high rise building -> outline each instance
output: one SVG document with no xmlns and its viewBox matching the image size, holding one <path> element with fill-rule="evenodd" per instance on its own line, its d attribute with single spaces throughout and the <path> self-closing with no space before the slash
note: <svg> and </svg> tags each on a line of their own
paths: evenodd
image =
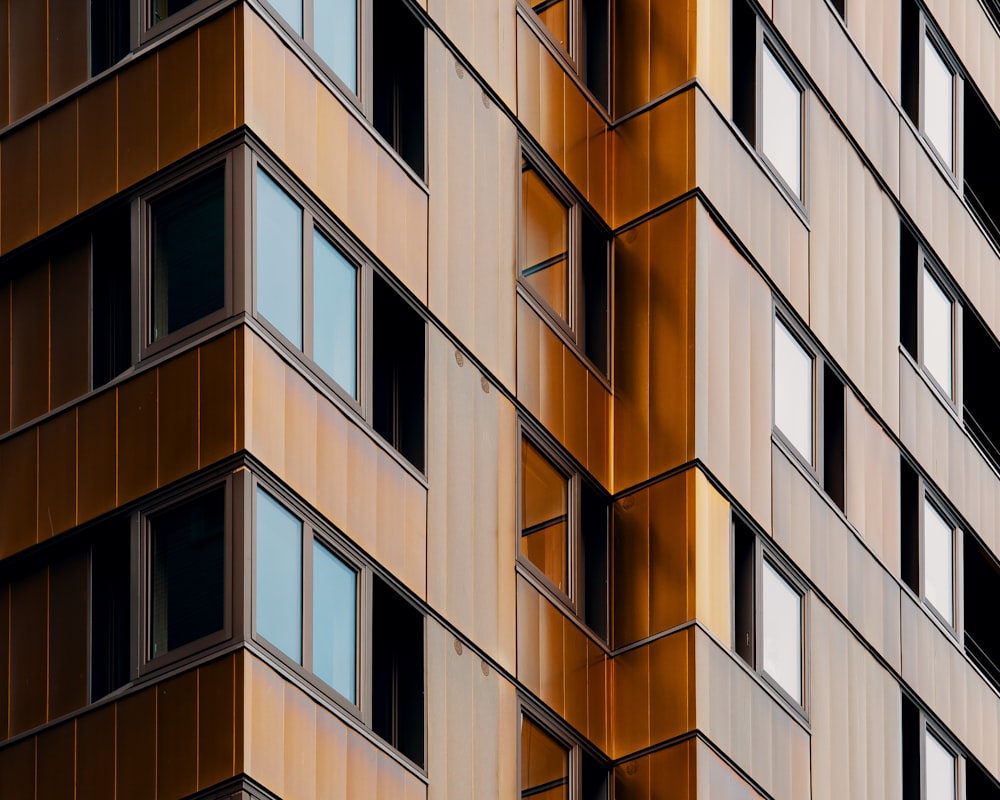
<svg viewBox="0 0 1000 800">
<path fill-rule="evenodd" d="M 242 798 L 637 800 L 700 798 L 995 800 L 1000 797 L 1000 635 L 993 616 L 1000 593 L 1000 183 L 999 5 L 989 0 L 10 0 L 0 5 L 0 799 L 7 800 Z"/>
</svg>

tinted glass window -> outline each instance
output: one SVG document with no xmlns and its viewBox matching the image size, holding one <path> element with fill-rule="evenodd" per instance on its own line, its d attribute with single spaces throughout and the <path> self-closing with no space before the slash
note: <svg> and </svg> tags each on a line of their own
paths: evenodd
<svg viewBox="0 0 1000 800">
<path fill-rule="evenodd" d="M 268 0 L 275 9 L 296 32 L 301 36 L 303 32 L 303 17 L 302 0 Z M 316 5 L 321 6 L 324 4 L 325 0 L 317 0 Z"/>
<path fill-rule="evenodd" d="M 356 702 L 356 617 L 357 577 L 356 572 L 318 542 L 313 542 L 313 672 L 351 702 Z"/>
<path fill-rule="evenodd" d="M 568 523 L 568 484 L 566 476 L 558 470 L 527 440 L 522 440 L 521 467 L 521 512 L 522 516 L 521 553 L 530 561 L 562 591 L 568 593 L 568 560 L 567 545 Z"/>
<path fill-rule="evenodd" d="M 294 660 L 302 663 L 302 526 L 300 521 L 266 492 L 258 488 L 256 498 L 256 528 L 257 540 L 256 563 L 256 631 Z"/>
<path fill-rule="evenodd" d="M 956 765 L 956 758 L 930 731 L 925 731 L 926 792 L 924 796 L 929 800 L 956 800 L 956 783 L 955 779 Z"/>
<path fill-rule="evenodd" d="M 257 309 L 296 347 L 302 350 L 302 264 L 303 260 L 302 249 L 303 212 L 301 207 L 262 170 L 258 168 L 257 176 L 256 247 Z"/>
<path fill-rule="evenodd" d="M 314 358 L 319 367 L 329 374 L 335 381 L 353 396 L 357 397 L 357 271 L 356 267 L 319 232 L 314 231 L 313 239 L 314 279 L 314 311 Z"/>
<path fill-rule="evenodd" d="M 320 56 L 344 82 L 351 91 L 357 93 L 357 0 L 321 0 L 313 5 L 315 49 Z"/>
<path fill-rule="evenodd" d="M 569 297 L 568 208 L 535 171 L 525 163 L 522 167 L 521 202 L 521 273 L 524 279 L 559 316 L 569 322 Z"/>
<path fill-rule="evenodd" d="M 521 729 L 521 798 L 541 797 L 547 800 L 566 799 L 569 795 L 569 750 L 527 717 L 523 717 Z"/>
</svg>

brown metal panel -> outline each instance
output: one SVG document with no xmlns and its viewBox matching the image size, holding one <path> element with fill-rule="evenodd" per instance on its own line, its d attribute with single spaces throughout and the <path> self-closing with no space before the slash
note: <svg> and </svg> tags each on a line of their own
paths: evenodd
<svg viewBox="0 0 1000 800">
<path fill-rule="evenodd" d="M 623 0 L 614 5 L 614 45 L 611 49 L 614 59 L 612 72 L 614 83 L 615 116 L 621 116 L 650 100 L 649 80 L 650 72 L 650 10 L 651 0 Z"/>
<path fill-rule="evenodd" d="M 74 797 L 76 764 L 76 722 L 71 720 L 48 730 L 37 738 L 37 775 L 36 800 L 66 800 Z"/>
<path fill-rule="evenodd" d="M 699 12 L 709 13 L 700 5 L 692 18 L 692 11 L 682 4 L 661 5 L 654 0 L 649 3 L 649 50 L 650 56 L 648 68 L 649 100 L 659 97 L 678 86 L 695 73 L 695 20 Z"/>
<path fill-rule="evenodd" d="M 560 441 L 564 441 L 565 434 L 563 368 L 564 356 L 568 356 L 565 346 L 547 325 L 542 324 L 540 328 L 539 349 L 540 407 L 541 421 Z"/>
<path fill-rule="evenodd" d="M 227 334 L 204 345 L 199 349 L 198 374 L 199 405 L 198 410 L 199 466 L 205 466 L 233 453 L 235 449 L 235 418 L 243 410 L 236 408 L 235 394 L 237 378 L 234 335 Z"/>
<path fill-rule="evenodd" d="M 35 736 L 27 738 L 11 746 L 0 749 L 0 796 L 14 800 L 35 800 L 36 744 Z"/>
<path fill-rule="evenodd" d="M 517 114 L 528 130 L 537 136 L 540 129 L 541 111 L 539 85 L 540 68 L 539 63 L 542 51 L 538 38 L 519 17 L 516 24 L 517 62 L 516 76 L 517 80 Z"/>
<path fill-rule="evenodd" d="M 102 393 L 78 406 L 78 522 L 92 519 L 116 506 L 117 448 L 116 430 L 117 412 L 117 391 L 111 390 Z"/>
<path fill-rule="evenodd" d="M 649 184 L 649 207 L 655 208 L 693 187 L 693 158 L 695 150 L 693 139 L 694 127 L 694 90 L 685 92 L 659 104 L 648 112 L 650 147 L 646 164 Z"/>
<path fill-rule="evenodd" d="M 349 424 L 347 453 L 348 461 L 348 509 L 346 530 L 362 547 L 370 552 L 374 550 L 376 542 L 375 516 L 370 512 L 375 506 L 377 496 L 378 455 L 377 447 L 368 436 L 353 424 Z"/>
<path fill-rule="evenodd" d="M 539 138 L 542 146 L 560 169 L 565 169 L 565 95 L 567 79 L 562 67 L 548 51 L 541 48 L 539 60 L 539 75 L 540 123 Z"/>
<path fill-rule="evenodd" d="M 5 433 L 10 429 L 11 387 L 11 284 L 9 280 L 0 280 L 0 434 Z"/>
<path fill-rule="evenodd" d="M 157 60 L 155 55 L 133 63 L 118 73 L 118 190 L 124 189 L 155 172 L 157 165 Z"/>
<path fill-rule="evenodd" d="M 693 707 L 689 706 L 689 691 L 695 678 L 689 666 L 689 633 L 685 630 L 649 643 L 650 694 L 649 698 L 650 712 L 650 743 L 664 741 L 694 728 L 694 718 Z"/>
<path fill-rule="evenodd" d="M 85 82 L 89 75 L 88 52 L 88 5 L 74 0 L 48 0 L 49 77 L 48 98 L 54 99 Z"/>
<path fill-rule="evenodd" d="M 46 722 L 47 637 L 38 634 L 48 628 L 48 569 L 43 567 L 11 584 L 10 665 L 10 732 L 12 736 Z"/>
<path fill-rule="evenodd" d="M 626 714 L 612 714 L 614 755 L 626 754 L 647 746 L 650 742 L 650 675 L 649 646 L 645 645 L 617 656 L 612 662 L 612 708 L 628 708 L 634 712 Z"/>
<path fill-rule="evenodd" d="M 11 121 L 15 121 L 45 104 L 47 97 L 47 4 L 39 2 L 29 3 L 12 1 L 9 6 L 9 47 L 11 84 L 10 89 Z"/>
<path fill-rule="evenodd" d="M 613 506 L 613 577 L 612 581 L 614 618 L 613 628 L 616 648 L 648 636 L 650 630 L 649 541 L 650 509 L 649 489 L 645 489 L 615 502 Z"/>
<path fill-rule="evenodd" d="M 285 391 L 284 406 L 285 480 L 303 496 L 311 499 L 315 497 L 317 484 L 317 444 L 315 434 L 317 418 L 317 393 L 291 367 L 285 366 Z"/>
<path fill-rule="evenodd" d="M 588 420 L 587 409 L 589 371 L 573 353 L 567 350 L 564 354 L 563 363 L 563 416 L 565 421 L 564 442 L 570 453 L 582 463 L 588 463 L 587 441 L 588 437 Z"/>
<path fill-rule="evenodd" d="M 355 119 L 348 118 L 348 159 L 347 168 L 348 200 L 346 221 L 351 229 L 365 242 L 373 246 L 377 238 L 377 207 L 376 184 L 372 179 L 372 175 L 377 175 L 378 161 L 377 152 L 378 148 L 371 136 Z"/>
<path fill-rule="evenodd" d="M 609 682 L 610 660 L 601 647 L 588 638 L 587 643 L 587 688 L 588 724 L 586 730 L 588 738 L 605 752 L 610 751 L 609 730 L 608 722 L 609 714 Z"/>
<path fill-rule="evenodd" d="M 85 707 L 88 697 L 88 649 L 89 559 L 86 551 L 79 550 L 53 563 L 50 569 L 48 647 L 48 719 L 53 719 Z"/>
<path fill-rule="evenodd" d="M 309 800 L 313 800 L 318 796 L 316 780 L 316 764 L 319 759 L 317 754 L 316 725 L 317 706 L 312 699 L 290 683 L 285 683 L 284 700 L 284 748 L 285 796 Z"/>
<path fill-rule="evenodd" d="M 567 721 L 578 730 L 586 731 L 588 720 L 588 699 L 587 686 L 588 674 L 587 649 L 588 637 L 575 625 L 567 623 L 564 627 L 564 644 L 565 706 L 564 715 Z"/>
<path fill-rule="evenodd" d="M 77 724 L 77 767 L 76 784 L 77 798 L 110 798 L 115 796 L 116 718 L 117 704 L 109 704 L 79 717 Z"/>
<path fill-rule="evenodd" d="M 22 424 L 42 414 L 49 409 L 49 298 L 49 264 L 44 262 L 14 279 L 12 286 L 11 384 L 12 426 Z"/>
<path fill-rule="evenodd" d="M 234 776 L 234 757 L 235 695 L 234 664 L 235 658 L 231 655 L 198 668 L 197 729 L 197 788 L 202 789 Z"/>
<path fill-rule="evenodd" d="M 317 140 L 317 114 L 316 81 L 311 73 L 293 51 L 285 49 L 284 87 L 285 91 L 284 140 L 284 157 L 289 166 L 302 180 L 311 185 L 315 183 L 317 162 L 316 157 L 317 149 L 327 147 L 328 143 Z"/>
<path fill-rule="evenodd" d="M 73 243 L 54 257 L 51 263 L 51 330 L 50 407 L 55 408 L 86 393 L 89 387 L 88 369 L 90 360 L 89 349 L 90 330 L 89 313 L 90 285 L 90 261 L 89 244 L 84 238 Z"/>
<path fill-rule="evenodd" d="M 348 800 L 347 787 L 347 732 L 343 723 L 331 713 L 320 707 L 316 713 L 316 751 L 323 756 L 316 759 L 316 771 L 315 784 L 323 790 L 325 800 Z"/>
<path fill-rule="evenodd" d="M 199 78 L 198 71 L 199 66 L 198 35 L 196 31 L 173 41 L 159 51 L 156 58 L 159 138 L 158 163 L 161 168 L 196 149 L 198 145 Z"/>
<path fill-rule="evenodd" d="M 38 211 L 39 127 L 37 121 L 17 129 L 2 141 L 2 169 L 0 173 L 0 190 L 5 198 L 17 197 L 17 202 L 5 202 L 0 208 L 0 249 L 6 252 L 36 236 L 38 232 Z"/>
<path fill-rule="evenodd" d="M 198 145 L 202 146 L 233 129 L 235 124 L 235 103 L 237 91 L 242 91 L 242 83 L 237 87 L 235 77 L 236 64 L 235 51 L 236 43 L 235 14 L 231 11 L 217 17 L 198 29 L 199 82 L 198 135 Z"/>
<path fill-rule="evenodd" d="M 40 118 L 39 229 L 44 232 L 73 216 L 77 211 L 77 102 L 73 100 L 50 111 Z"/>
<path fill-rule="evenodd" d="M 694 609 L 688 607 L 689 587 L 693 585 L 694 577 L 689 571 L 694 565 L 688 554 L 693 548 L 688 545 L 694 537 L 693 525 L 688 529 L 688 520 L 694 518 L 694 509 L 688 506 L 688 483 L 690 472 L 685 472 L 654 484 L 648 491 L 649 503 L 649 516 L 648 531 L 644 537 L 648 543 L 649 589 L 649 635 L 656 634 L 692 618 Z"/>
<path fill-rule="evenodd" d="M 0 743 L 8 737 L 9 723 L 9 703 L 10 695 L 9 688 L 10 648 L 9 644 L 10 622 L 10 587 L 8 583 L 0 583 Z"/>
<path fill-rule="evenodd" d="M 651 800 L 653 788 L 650 773 L 650 756 L 644 756 L 614 766 L 612 779 L 614 788 L 613 795 L 616 800 Z"/>
<path fill-rule="evenodd" d="M 141 692 L 127 696 L 117 704 L 116 767 L 116 788 L 118 797 L 154 797 L 156 790 L 156 775 L 157 687 L 152 687 Z"/>
<path fill-rule="evenodd" d="M 156 773 L 158 797 L 184 797 L 197 790 L 199 737 L 193 734 L 198 728 L 199 682 L 198 671 L 192 670 L 177 677 L 156 686 L 157 700 L 156 729 Z"/>
<path fill-rule="evenodd" d="M 272 669 L 252 656 L 248 665 L 249 691 L 249 738 L 246 771 L 277 794 L 284 795 L 284 682 Z"/>
<path fill-rule="evenodd" d="M 563 612 L 543 597 L 539 607 L 539 632 L 540 698 L 561 715 L 565 715 L 565 698 L 566 694 L 565 671 L 564 626 L 566 622 Z"/>
<path fill-rule="evenodd" d="M 6 557 L 33 545 L 37 540 L 36 522 L 37 518 L 37 429 L 30 429 L 0 444 L 0 557 Z"/>
<path fill-rule="evenodd" d="M 542 325 L 538 317 L 523 299 L 518 298 L 516 331 L 517 349 L 517 397 L 530 412 L 539 415 L 541 391 L 539 356 L 539 342 Z"/>
<path fill-rule="evenodd" d="M 613 186 L 613 226 L 617 226 L 639 216 L 649 209 L 650 157 L 650 112 L 646 111 L 625 121 L 616 128 L 611 143 Z"/>
<path fill-rule="evenodd" d="M 164 485 L 197 469 L 199 462 L 199 355 L 197 351 L 190 351 L 169 361 L 158 369 L 157 429 L 159 446 L 158 452 L 157 485 Z"/>
<path fill-rule="evenodd" d="M 125 503 L 144 494 L 157 487 L 157 370 L 150 370 L 121 385 L 118 391 L 118 502 Z"/>
<path fill-rule="evenodd" d="M 5 128 L 10 119 L 9 113 L 10 107 L 10 93 L 9 36 L 9 1 L 0 8 L 0 56 L 0 124 Z"/>
<path fill-rule="evenodd" d="M 316 503 L 319 510 L 336 525 L 344 526 L 347 516 L 348 471 L 349 465 L 347 446 L 348 437 L 347 428 L 349 423 L 341 412 L 329 402 L 324 400 L 317 403 L 316 432 L 316 464 L 317 486 Z"/>
<path fill-rule="evenodd" d="M 574 82 L 567 81 L 565 92 L 565 173 L 572 183 L 583 192 L 587 192 L 589 126 L 588 121 L 589 103 Z"/>
<path fill-rule="evenodd" d="M 267 344 L 254 335 L 252 339 L 251 404 L 251 426 L 252 434 L 248 436 L 247 446 L 280 475 L 284 473 L 284 365 Z"/>
<path fill-rule="evenodd" d="M 78 98 L 79 143 L 79 171 L 78 202 L 80 210 L 92 207 L 116 192 L 118 184 L 117 179 L 118 157 L 117 101 L 118 85 L 116 77 L 111 77 L 91 87 Z"/>
</svg>

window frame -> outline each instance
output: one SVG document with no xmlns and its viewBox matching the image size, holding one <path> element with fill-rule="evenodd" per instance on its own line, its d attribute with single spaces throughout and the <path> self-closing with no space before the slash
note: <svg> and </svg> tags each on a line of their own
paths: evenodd
<svg viewBox="0 0 1000 800">
<path fill-rule="evenodd" d="M 917 251 L 918 258 L 916 290 L 917 312 L 917 362 L 922 373 L 936 393 L 954 413 L 961 417 L 962 401 L 962 305 L 950 279 L 922 244 L 918 242 Z M 942 386 L 926 362 L 925 298 L 924 281 L 925 275 L 936 284 L 950 304 L 950 342 L 951 392 Z"/>
<path fill-rule="evenodd" d="M 964 618 L 962 582 L 964 561 L 964 528 L 943 498 L 918 472 L 918 517 L 919 599 L 924 608 L 928 610 L 953 637 L 961 642 L 964 629 Z M 927 596 L 927 548 L 926 541 L 927 527 L 926 512 L 927 504 L 931 506 L 945 523 L 950 526 L 952 544 L 951 585 L 952 616 L 954 620 L 949 621 Z"/>
<path fill-rule="evenodd" d="M 933 737 L 942 748 L 954 758 L 954 769 L 953 776 L 955 792 L 954 796 L 955 800 L 963 800 L 965 796 L 965 757 L 963 752 L 944 728 L 926 714 L 922 708 L 918 706 L 919 716 L 920 782 L 921 795 L 927 798 L 928 780 L 927 737 Z"/>
<path fill-rule="evenodd" d="M 519 694 L 518 700 L 517 751 L 516 771 L 517 779 L 517 799 L 522 799 L 522 730 L 526 718 L 544 733 L 567 750 L 568 775 L 565 797 L 569 800 L 581 800 L 583 787 L 583 758 L 588 757 L 604 768 L 607 773 L 605 797 L 610 800 L 612 793 L 613 773 L 610 765 L 605 757 L 585 739 L 574 732 L 564 720 L 557 717 L 532 698 Z"/>
<path fill-rule="evenodd" d="M 613 234 L 603 220 L 586 202 L 540 151 L 523 139 L 519 151 L 520 168 L 517 189 L 517 204 L 516 281 L 519 295 L 529 301 L 532 307 L 593 374 L 607 385 L 612 379 L 613 363 L 611 342 L 614 318 L 613 282 L 614 268 Z M 528 169 L 533 170 L 546 187 L 567 209 L 567 303 L 568 319 L 564 319 L 527 281 L 523 274 L 523 260 L 525 256 L 525 239 L 523 174 Z M 585 217 L 599 232 L 606 246 L 605 269 L 606 322 L 603 347 L 606 368 L 602 368 L 587 355 L 585 337 L 586 314 L 584 285 L 583 236 Z"/>
<path fill-rule="evenodd" d="M 159 20 L 153 20 L 155 0 L 142 0 L 141 11 L 132 25 L 133 31 L 131 38 L 133 45 L 133 49 L 163 35 L 199 15 L 216 4 L 216 0 L 196 0 L 186 7 L 166 16 Z"/>
<path fill-rule="evenodd" d="M 928 147 L 937 163 L 953 182 L 958 182 L 963 173 L 963 143 L 962 128 L 964 95 L 963 84 L 965 79 L 961 66 L 944 36 L 928 20 L 926 13 L 921 6 L 919 13 L 918 32 L 918 89 L 917 93 L 918 115 L 917 127 L 921 138 Z M 933 47 L 945 66 L 950 71 L 952 88 L 951 129 L 952 145 L 951 162 L 950 166 L 927 131 L 927 120 L 928 112 L 925 95 L 927 80 L 925 49 L 927 45 Z M 964 193 L 959 185 L 958 189 L 960 197 L 964 197 Z"/>
<path fill-rule="evenodd" d="M 531 576 L 534 584 L 569 612 L 582 628 L 607 647 L 612 640 L 611 590 L 610 575 L 612 570 L 610 497 L 600 484 L 589 477 L 583 469 L 574 465 L 570 457 L 563 453 L 523 419 L 519 419 L 517 428 L 518 454 L 516 460 L 517 503 L 516 508 L 517 534 L 515 562 L 522 573 Z M 557 471 L 566 478 L 567 492 L 566 553 L 567 591 L 563 591 L 535 564 L 521 550 L 524 508 L 522 500 L 524 479 L 521 449 L 526 441 Z M 606 630 L 603 634 L 589 625 L 586 619 L 585 597 L 586 583 L 582 518 L 583 486 L 584 482 L 606 503 L 605 530 L 605 594 L 604 601 Z"/>
</svg>

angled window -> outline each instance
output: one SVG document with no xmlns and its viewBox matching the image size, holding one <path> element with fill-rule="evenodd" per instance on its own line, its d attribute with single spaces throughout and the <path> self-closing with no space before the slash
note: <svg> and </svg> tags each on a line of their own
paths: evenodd
<svg viewBox="0 0 1000 800">
<path fill-rule="evenodd" d="M 929 373 L 948 398 L 953 397 L 953 353 L 954 303 L 938 279 L 925 261 L 922 271 L 921 292 L 921 361 Z"/>
<path fill-rule="evenodd" d="M 303 209 L 259 166 L 257 176 L 256 219 L 257 308 L 294 347 L 303 350 Z"/>
<path fill-rule="evenodd" d="M 610 0 L 532 0 L 530 6 L 551 37 L 566 56 L 571 67 L 601 106 L 606 109 L 610 108 L 610 57 L 611 7 Z"/>
<path fill-rule="evenodd" d="M 802 596 L 765 557 L 763 566 L 761 626 L 763 630 L 762 645 L 762 667 L 788 694 L 797 703 L 802 704 Z"/>
<path fill-rule="evenodd" d="M 568 570 L 569 478 L 557 468 L 527 439 L 522 438 L 521 525 L 521 554 L 552 582 L 554 586 L 565 594 L 569 594 Z"/>
<path fill-rule="evenodd" d="M 802 135 L 802 90 L 770 48 L 766 45 L 763 49 L 761 100 L 761 135 L 760 150 L 797 197 L 801 197 Z"/>
<path fill-rule="evenodd" d="M 554 170 L 544 169 L 522 155 L 520 220 L 519 225 L 519 275 L 521 285 L 553 322 L 553 327 L 572 343 L 585 358 L 604 376 L 609 373 L 610 281 L 610 234 L 597 217 Z"/>
<path fill-rule="evenodd" d="M 813 379 L 814 359 L 812 355 L 779 317 L 775 317 L 774 328 L 774 424 L 809 464 L 813 462 Z"/>
<path fill-rule="evenodd" d="M 955 600 L 954 573 L 955 527 L 926 495 L 923 502 L 924 527 L 924 568 L 923 572 L 924 594 L 927 600 L 948 624 L 954 626 L 955 622 L 954 607 Z"/>
<path fill-rule="evenodd" d="M 561 727 L 556 733 L 556 722 L 545 723 L 541 714 L 536 717 L 522 710 L 520 721 L 520 798 L 542 800 L 607 800 L 609 789 L 609 769 L 591 750 Z"/>
<path fill-rule="evenodd" d="M 987 679 L 1000 691 L 1000 628 L 996 627 L 993 598 L 1000 596 L 1000 564 L 989 548 L 985 546 L 969 531 L 965 531 L 963 543 L 963 639 L 966 653 Z"/>
<path fill-rule="evenodd" d="M 425 66 L 424 49 L 425 34 L 423 26 L 401 0 L 373 0 L 373 122 L 377 130 L 418 176 L 424 177 L 425 148 L 424 75 Z"/>
</svg>

